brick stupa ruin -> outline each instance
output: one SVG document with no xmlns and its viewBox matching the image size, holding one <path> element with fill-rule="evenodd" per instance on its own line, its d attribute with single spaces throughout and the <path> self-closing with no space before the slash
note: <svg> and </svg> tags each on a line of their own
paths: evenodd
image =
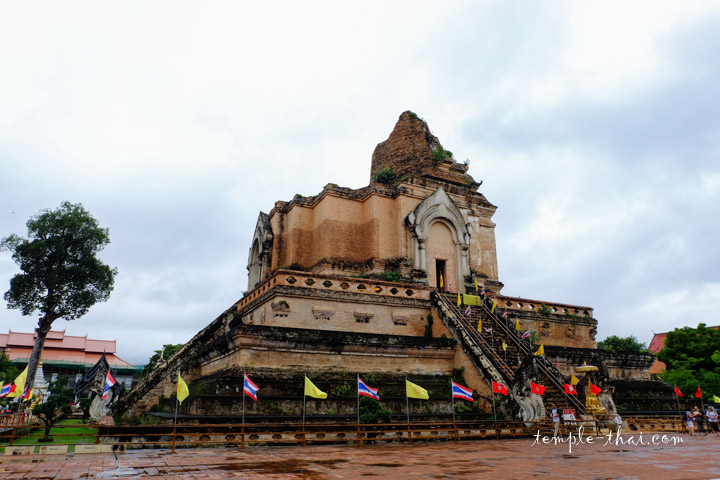
<svg viewBox="0 0 720 480">
<path fill-rule="evenodd" d="M 475 411 L 491 411 L 491 381 L 508 385 L 511 393 L 502 407 L 506 414 L 529 420 L 545 417 L 543 398 L 530 392 L 531 380 L 547 385 L 546 401 L 564 402 L 562 387 L 573 373 L 582 378 L 579 400 L 570 399 L 580 415 L 595 407 L 610 412 L 615 409 L 607 389 L 599 398 L 586 399 L 584 387 L 591 377 L 594 384 L 607 385 L 620 378 L 647 380 L 651 356 L 614 355 L 596 350 L 597 322 L 590 307 L 505 296 L 499 279 L 493 218 L 496 208 L 478 190 L 480 185 L 438 140 L 423 120 L 410 111 L 402 113 L 389 138 L 377 146 L 373 154 L 369 186 L 355 190 L 328 183 L 318 195 L 277 202 L 268 214 L 260 212 L 253 234 L 248 261 L 248 292 L 189 341 L 186 346 L 121 400 L 120 411 L 136 414 L 149 410 L 160 398 L 173 395 L 178 370 L 190 385 L 191 396 L 182 406 L 182 414 L 196 417 L 238 417 L 243 370 L 249 370 L 260 389 L 258 402 L 250 405 L 249 415 L 298 415 L 303 402 L 302 377 L 306 372 L 318 386 L 331 394 L 326 402 L 311 402 L 308 415 L 355 415 L 355 374 L 366 375 L 379 387 L 385 405 L 396 414 L 405 411 L 404 380 L 406 376 L 436 393 L 423 408 L 438 415 L 450 413 L 449 380 L 452 375 L 476 391 Z M 466 310 L 466 303 L 478 302 L 478 296 L 467 297 L 458 309 L 457 293 L 475 295 L 484 288 L 487 300 Z M 598 371 L 582 375 L 575 368 L 586 363 L 598 366 Z M 532 356 L 540 344 L 544 345 L 545 356 Z M 513 327 L 532 332 L 530 341 Z M 493 332 L 476 330 L 479 321 Z"/>
</svg>

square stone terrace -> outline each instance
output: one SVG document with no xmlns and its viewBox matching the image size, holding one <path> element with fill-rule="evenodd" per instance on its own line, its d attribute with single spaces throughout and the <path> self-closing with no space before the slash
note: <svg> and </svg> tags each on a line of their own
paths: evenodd
<svg viewBox="0 0 720 480">
<path fill-rule="evenodd" d="M 0 479 L 119 479 L 124 478 L 171 479 L 214 479 L 218 478 L 273 479 L 347 479 L 380 477 L 396 479 L 491 478 L 513 479 L 544 478 L 569 479 L 707 479 L 720 478 L 720 463 L 718 459 L 720 437 L 676 435 L 683 443 L 652 444 L 652 434 L 643 434 L 645 445 L 626 443 L 630 435 L 622 436 L 625 443 L 607 442 L 607 437 L 596 437 L 594 444 L 550 444 L 535 444 L 535 438 L 504 440 L 373 445 L 367 446 L 252 447 L 245 449 L 183 449 L 174 454 L 169 450 L 139 450 L 116 454 L 0 456 Z"/>
</svg>

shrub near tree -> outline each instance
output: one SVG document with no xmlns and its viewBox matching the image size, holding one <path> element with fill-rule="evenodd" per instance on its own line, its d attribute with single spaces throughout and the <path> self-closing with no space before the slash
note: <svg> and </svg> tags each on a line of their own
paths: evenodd
<svg viewBox="0 0 720 480">
<path fill-rule="evenodd" d="M 26 388 L 32 389 L 38 364 L 47 335 L 54 321 L 59 318 L 73 320 L 82 316 L 96 303 L 108 300 L 117 271 L 104 264 L 97 258 L 97 254 L 110 242 L 108 230 L 100 227 L 97 221 L 79 204 L 63 202 L 57 210 L 43 210 L 27 222 L 28 239 L 13 234 L 0 241 L 0 250 L 9 250 L 21 271 L 10 280 L 10 288 L 4 295 L 8 308 L 19 309 L 23 315 L 30 315 L 38 311 L 40 316 L 36 330 L 37 336 L 29 361 Z"/>
<path fill-rule="evenodd" d="M 695 393 L 699 386 L 704 397 L 715 395 L 720 396 L 720 329 L 708 327 L 703 322 L 695 328 L 687 327 L 673 330 L 666 335 L 664 348 L 658 353 L 657 358 L 666 364 L 666 370 L 659 376 L 667 385 L 677 385 L 686 397 L 695 398 Z"/>
<path fill-rule="evenodd" d="M 49 395 L 45 402 L 36 405 L 33 409 L 33 414 L 42 422 L 45 427 L 44 436 L 49 437 L 51 428 L 57 423 L 68 418 L 71 413 L 71 408 L 70 403 L 73 398 L 73 391 L 67 387 L 67 378 L 59 378 L 56 382 L 51 382 L 48 389 Z"/>
</svg>

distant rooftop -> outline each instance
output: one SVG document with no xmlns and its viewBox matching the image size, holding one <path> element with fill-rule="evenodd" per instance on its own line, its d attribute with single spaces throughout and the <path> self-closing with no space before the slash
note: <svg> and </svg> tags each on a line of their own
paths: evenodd
<svg viewBox="0 0 720 480">
<path fill-rule="evenodd" d="M 134 369 L 137 368 L 116 355 L 117 348 L 115 340 L 102 340 L 90 339 L 85 336 L 76 336 L 68 335 L 63 331 L 50 330 L 46 338 L 41 359 L 48 365 L 57 364 L 71 365 L 83 368 L 94 365 L 104 352 L 109 365 L 115 369 Z M 0 333 L 0 350 L 5 352 L 13 363 L 17 363 L 29 359 L 37 334 L 24 332 L 14 332 L 10 330 L 8 334 Z"/>
</svg>

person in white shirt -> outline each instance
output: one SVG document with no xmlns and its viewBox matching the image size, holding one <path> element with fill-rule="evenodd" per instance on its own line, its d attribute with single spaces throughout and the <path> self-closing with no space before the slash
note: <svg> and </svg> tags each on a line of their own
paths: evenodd
<svg viewBox="0 0 720 480">
<path fill-rule="evenodd" d="M 554 426 L 554 432 L 553 437 L 557 437 L 559 432 L 560 418 L 560 414 L 556 404 L 552 402 L 551 407 L 551 415 Z"/>
<path fill-rule="evenodd" d="M 719 436 L 718 419 L 718 414 L 712 406 L 707 407 L 706 417 L 708 425 L 708 429 L 713 432 L 715 436 Z"/>
</svg>

